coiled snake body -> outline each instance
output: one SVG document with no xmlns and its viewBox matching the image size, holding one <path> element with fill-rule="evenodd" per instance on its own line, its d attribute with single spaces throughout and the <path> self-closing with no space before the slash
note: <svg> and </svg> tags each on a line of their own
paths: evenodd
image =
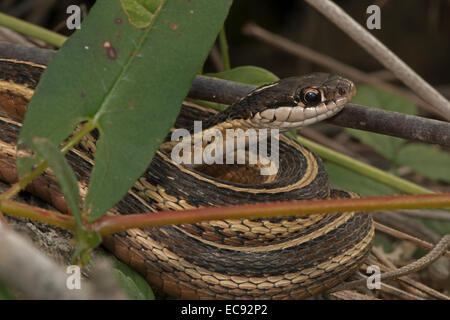
<svg viewBox="0 0 450 320">
<path fill-rule="evenodd" d="M 338 214 L 266 219 L 221 220 L 192 224 L 128 230 L 104 239 L 104 244 L 118 257 L 139 271 L 155 289 L 175 298 L 248 299 L 300 299 L 322 292 L 343 281 L 363 262 L 369 251 L 374 232 L 370 216 L 352 211 Z M 321 160 L 309 150 L 280 135 L 279 146 L 279 170 L 272 175 L 260 176 L 257 165 L 212 165 L 184 166 L 173 161 L 164 148 L 158 151 L 147 170 L 120 203 L 109 214 L 125 214 L 173 209 L 180 210 L 199 207 L 218 206 L 273 201 L 281 201 L 356 196 L 349 192 L 330 189 Z M 223 112 L 217 113 L 191 103 L 185 103 L 174 127 L 191 128 L 193 120 L 203 120 L 204 128 L 215 128 L 221 131 L 232 127 L 293 129 L 319 121 L 335 114 L 353 97 L 355 90 L 351 82 L 342 78 L 325 74 L 314 74 L 306 76 L 286 79 L 258 88 Z M 0 59 L 0 178 L 11 183 L 17 179 L 15 164 L 17 134 L 29 100 L 45 66 L 11 59 Z M 79 179 L 82 193 L 85 193 L 96 143 L 92 137 L 85 140 L 67 156 Z M 52 174 L 47 172 L 29 186 L 28 190 L 48 201 L 61 211 L 67 211 L 67 206 Z"/>
</svg>

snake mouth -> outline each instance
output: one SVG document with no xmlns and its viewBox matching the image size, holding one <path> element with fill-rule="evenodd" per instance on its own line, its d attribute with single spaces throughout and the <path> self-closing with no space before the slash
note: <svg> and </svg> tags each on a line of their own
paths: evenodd
<svg viewBox="0 0 450 320">
<path fill-rule="evenodd" d="M 343 109 L 344 105 L 348 103 L 356 94 L 356 89 L 353 82 L 340 78 L 340 83 L 342 87 L 332 89 L 327 87 L 317 89 L 320 93 L 321 97 L 321 101 L 314 105 L 307 105 L 303 102 L 298 102 L 294 105 L 288 106 L 281 106 L 264 110 L 255 114 L 248 121 L 251 125 L 260 128 L 269 128 L 278 129 L 282 131 L 294 129 L 310 125 L 324 120 L 333 116 Z"/>
<path fill-rule="evenodd" d="M 272 128 L 282 130 L 288 130 L 306 126 L 322 121 L 333 116 L 339 112 L 349 100 L 347 97 L 340 97 L 340 98 L 333 100 L 321 102 L 321 103 L 313 107 L 306 107 L 303 105 L 288 107 L 279 107 L 275 109 L 268 109 L 262 112 L 256 113 L 250 120 L 251 124 L 260 128 Z"/>
</svg>

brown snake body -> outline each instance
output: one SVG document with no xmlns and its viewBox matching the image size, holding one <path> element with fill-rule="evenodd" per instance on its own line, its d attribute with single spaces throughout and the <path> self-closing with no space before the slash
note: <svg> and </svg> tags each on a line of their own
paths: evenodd
<svg viewBox="0 0 450 320">
<path fill-rule="evenodd" d="M 245 299 L 300 299 L 322 292 L 343 281 L 363 262 L 371 247 L 374 231 L 370 216 L 355 211 L 336 214 L 266 219 L 251 219 L 211 221 L 193 224 L 129 230 L 105 238 L 103 243 L 119 258 L 140 272 L 155 290 L 176 298 Z M 165 149 L 158 151 L 148 169 L 121 202 L 109 214 L 125 214 L 172 209 L 179 210 L 192 208 L 275 201 L 311 199 L 325 199 L 331 197 L 354 197 L 352 193 L 330 189 L 321 160 L 307 149 L 280 135 L 279 150 L 280 160 L 278 173 L 262 178 L 257 172 L 258 166 L 234 165 L 204 165 L 189 167 L 173 162 Z M 289 78 L 257 89 L 224 112 L 218 113 L 190 103 L 184 104 L 174 127 L 191 128 L 193 120 L 204 120 L 205 128 L 218 128 L 222 131 L 231 126 L 289 129 L 319 121 L 338 112 L 354 94 L 353 83 L 339 77 L 319 74 L 296 78 Z M 29 100 L 45 66 L 11 59 L 0 59 L 0 175 L 0 179 L 10 182 L 18 180 L 15 165 L 17 134 Z M 95 149 L 95 140 L 90 136 L 67 156 L 79 179 L 82 195 L 86 194 L 86 189 Z M 46 172 L 29 186 L 28 190 L 48 201 L 61 211 L 67 211 L 67 206 L 50 171 Z"/>
</svg>

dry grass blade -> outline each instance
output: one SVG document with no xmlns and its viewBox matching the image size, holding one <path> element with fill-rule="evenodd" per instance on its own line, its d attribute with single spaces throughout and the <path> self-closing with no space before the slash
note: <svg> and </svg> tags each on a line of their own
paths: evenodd
<svg viewBox="0 0 450 320">
<path fill-rule="evenodd" d="M 359 293 L 355 291 L 347 290 L 342 290 L 342 291 L 331 293 L 330 295 L 343 300 L 379 300 L 381 299 L 367 295 Z"/>
<path fill-rule="evenodd" d="M 404 291 L 400 289 L 390 285 L 382 283 L 380 291 L 382 291 L 381 292 L 390 296 L 395 297 L 402 300 L 424 300 L 424 299 L 418 296 Z"/>
<path fill-rule="evenodd" d="M 384 273 L 380 275 L 380 281 L 384 281 L 398 278 L 405 275 L 421 270 L 429 265 L 441 256 L 447 249 L 450 245 L 450 235 L 446 235 L 435 245 L 431 251 L 421 258 L 412 263 L 402 267 L 396 270 Z M 342 284 L 332 289 L 332 291 L 337 291 L 346 290 L 360 286 L 366 284 L 367 279 L 363 279 Z"/>
<path fill-rule="evenodd" d="M 356 42 L 388 69 L 392 71 L 397 77 L 415 92 L 426 101 L 430 103 L 445 119 L 450 120 L 450 102 L 446 99 L 436 90 L 423 79 L 382 43 L 373 36 L 338 6 L 334 3 L 328 0 L 304 0 L 319 11 L 346 33 Z"/>
<path fill-rule="evenodd" d="M 431 250 L 434 246 L 430 243 L 417 238 L 389 227 L 383 225 L 379 223 L 375 222 L 375 228 L 379 231 L 397 238 L 410 241 L 420 247 L 426 250 Z M 442 255 L 448 258 L 450 258 L 450 252 L 448 251 L 447 251 Z"/>
<path fill-rule="evenodd" d="M 413 279 L 408 276 L 403 276 L 398 279 L 400 284 L 407 290 L 410 290 L 411 293 L 424 296 L 424 298 L 432 298 L 445 300 L 449 300 L 450 297 L 439 292 L 429 287 L 424 284 Z M 376 247 L 372 247 L 372 252 L 377 259 L 384 265 L 380 265 L 380 269 L 385 272 L 393 271 L 394 270 L 398 270 L 396 266 L 388 259 L 382 250 Z M 369 264 L 376 264 L 376 262 L 369 258 L 367 262 Z"/>
</svg>

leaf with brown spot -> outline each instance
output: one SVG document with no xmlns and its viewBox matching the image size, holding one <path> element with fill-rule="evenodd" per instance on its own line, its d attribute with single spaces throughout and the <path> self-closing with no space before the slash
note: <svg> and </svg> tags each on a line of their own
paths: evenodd
<svg viewBox="0 0 450 320">
<path fill-rule="evenodd" d="M 20 136 L 20 143 L 33 150 L 32 136 L 45 137 L 57 145 L 64 141 L 81 122 L 87 121 L 94 125 L 100 132 L 89 188 L 84 210 L 91 213 L 89 218 L 95 220 L 119 201 L 143 172 L 159 146 L 157 139 L 163 140 L 169 131 L 194 78 L 204 61 L 222 26 L 232 1 L 228 0 L 218 1 L 200 0 L 190 3 L 183 1 L 160 1 L 162 8 L 152 15 L 151 24 L 144 28 L 138 28 L 132 24 L 119 1 L 97 0 L 79 31 L 75 32 L 53 58 L 42 77 L 28 110 Z M 166 21 L 177 21 L 178 28 L 175 33 Z M 117 19 L 122 19 L 122 24 L 116 24 Z M 114 38 L 119 32 L 122 37 Z M 183 37 L 178 36 L 179 31 L 183 33 Z"/>
</svg>

